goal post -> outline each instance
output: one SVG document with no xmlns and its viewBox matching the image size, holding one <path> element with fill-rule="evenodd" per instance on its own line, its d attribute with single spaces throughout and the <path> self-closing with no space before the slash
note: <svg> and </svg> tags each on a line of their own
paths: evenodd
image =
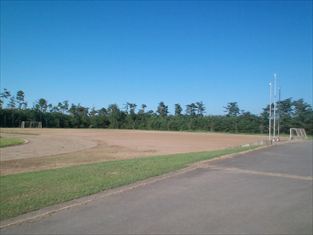
<svg viewBox="0 0 313 235">
<path fill-rule="evenodd" d="M 304 139 L 308 138 L 307 137 L 306 132 L 304 128 L 290 128 L 290 133 L 289 140 Z"/>
<path fill-rule="evenodd" d="M 42 128 L 42 122 L 34 121 L 22 121 L 21 124 L 21 128 Z"/>
</svg>

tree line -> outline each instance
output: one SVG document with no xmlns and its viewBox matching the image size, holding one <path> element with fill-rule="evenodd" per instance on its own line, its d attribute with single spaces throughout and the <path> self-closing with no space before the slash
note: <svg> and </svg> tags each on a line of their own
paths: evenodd
<svg viewBox="0 0 313 235">
<path fill-rule="evenodd" d="M 175 104 L 174 109 L 174 114 L 170 114 L 168 107 L 163 101 L 159 103 L 156 110 L 147 110 L 147 105 L 143 104 L 139 106 L 134 103 L 127 102 L 123 108 L 115 104 L 111 104 L 106 107 L 98 109 L 86 107 L 79 104 L 71 104 L 67 101 L 59 102 L 57 105 L 49 104 L 47 100 L 43 98 L 38 99 L 30 108 L 25 98 L 25 93 L 20 89 L 14 96 L 5 88 L 0 94 L 0 127 L 19 127 L 22 121 L 41 121 L 43 126 L 49 128 L 101 128 L 124 129 L 164 130 L 183 131 L 202 131 L 240 133 L 258 133 L 262 134 L 268 132 L 269 112 L 270 106 L 265 107 L 260 115 L 256 115 L 240 109 L 237 102 L 230 102 L 224 107 L 225 111 L 225 115 L 206 115 L 206 109 L 203 101 L 188 104 L 184 107 L 179 104 Z M 294 100 L 288 98 L 277 103 L 277 114 L 280 118 L 279 125 L 281 133 L 288 133 L 290 127 L 305 128 L 308 134 L 313 134 L 313 115 L 312 106 L 307 103 L 302 99 Z"/>
</svg>

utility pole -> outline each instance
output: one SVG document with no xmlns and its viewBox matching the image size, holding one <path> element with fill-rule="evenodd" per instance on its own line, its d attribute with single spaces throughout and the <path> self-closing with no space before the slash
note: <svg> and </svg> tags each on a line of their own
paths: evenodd
<svg viewBox="0 0 313 235">
<path fill-rule="evenodd" d="M 277 128 L 277 133 L 279 139 L 280 137 L 280 113 L 282 112 L 278 111 L 278 118 L 277 123 L 278 127 Z M 278 91 L 278 100 L 280 103 L 281 97 L 281 89 L 279 86 Z"/>
<path fill-rule="evenodd" d="M 273 138 L 275 142 L 276 139 L 276 95 L 277 91 L 276 93 L 277 80 L 276 73 L 274 73 L 274 101 L 273 99 L 274 103 L 273 119 Z"/>
<path fill-rule="evenodd" d="M 271 143 L 271 133 L 272 129 L 271 131 L 272 127 L 271 128 L 272 120 L 272 82 L 270 82 L 269 85 L 270 102 L 269 105 L 269 140 Z"/>
</svg>

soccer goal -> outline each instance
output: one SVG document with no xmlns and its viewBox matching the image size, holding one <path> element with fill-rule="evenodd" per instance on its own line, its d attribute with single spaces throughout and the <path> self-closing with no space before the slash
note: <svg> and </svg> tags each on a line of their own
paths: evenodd
<svg viewBox="0 0 313 235">
<path fill-rule="evenodd" d="M 34 121 L 22 121 L 21 124 L 21 128 L 42 128 L 42 122 Z"/>
<path fill-rule="evenodd" d="M 304 128 L 290 128 L 290 135 L 289 140 L 304 139 L 308 138 L 307 137 L 306 132 Z"/>
</svg>

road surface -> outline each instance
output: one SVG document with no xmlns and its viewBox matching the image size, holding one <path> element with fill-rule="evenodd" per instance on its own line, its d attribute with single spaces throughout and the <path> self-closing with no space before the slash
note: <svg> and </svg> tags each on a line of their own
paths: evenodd
<svg viewBox="0 0 313 235">
<path fill-rule="evenodd" d="M 301 142 L 276 146 L 252 152 L 228 159 L 212 161 L 195 170 L 172 177 L 124 192 L 95 200 L 85 205 L 77 206 L 31 222 L 10 226 L 1 230 L 1 234 L 244 234 L 312 234 L 312 142 Z"/>
</svg>

